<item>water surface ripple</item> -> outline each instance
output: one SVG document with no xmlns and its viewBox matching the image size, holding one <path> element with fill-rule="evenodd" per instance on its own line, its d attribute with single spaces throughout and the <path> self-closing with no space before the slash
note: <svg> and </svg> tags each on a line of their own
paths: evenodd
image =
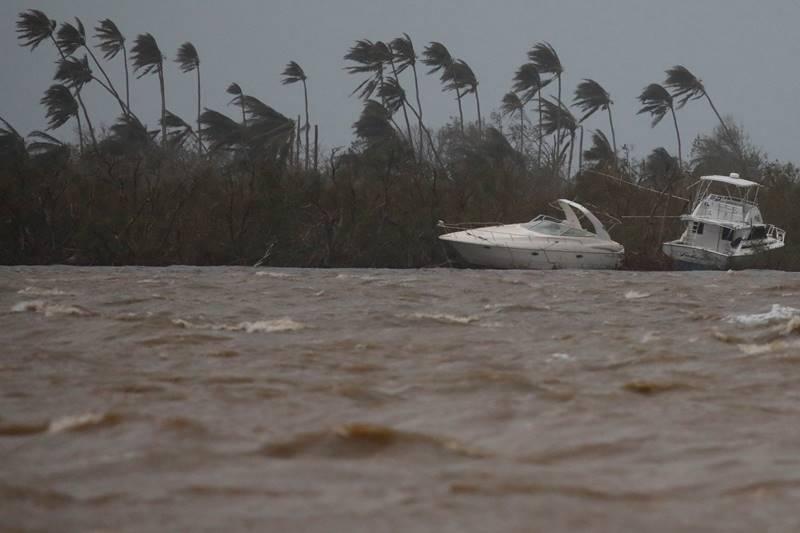
<svg viewBox="0 0 800 533">
<path fill-rule="evenodd" d="M 3 267 L 0 271 L 0 519 L 3 529 L 26 531 L 557 531 L 799 531 L 800 520 L 800 274 L 759 271 L 720 273 L 549 272 L 445 270 L 319 270 L 175 267 L 166 268 Z"/>
</svg>

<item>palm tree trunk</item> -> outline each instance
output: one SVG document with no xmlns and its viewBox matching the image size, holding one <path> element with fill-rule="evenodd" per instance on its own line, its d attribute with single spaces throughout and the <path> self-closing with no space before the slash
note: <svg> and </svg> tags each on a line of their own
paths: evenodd
<svg viewBox="0 0 800 533">
<path fill-rule="evenodd" d="M 542 137 L 541 130 L 542 114 L 541 99 L 541 95 L 539 92 L 538 105 L 538 128 L 537 132 L 538 136 L 538 145 L 537 162 L 537 166 L 541 168 L 542 146 Z"/>
<path fill-rule="evenodd" d="M 158 75 L 160 87 L 161 105 L 161 118 L 162 140 L 162 146 L 166 146 L 167 139 L 166 118 L 166 113 L 165 92 L 163 70 L 163 64 L 160 64 L 158 70 Z"/>
<path fill-rule="evenodd" d="M 101 84 L 118 102 L 123 112 L 127 117 L 131 112 L 121 99 L 112 82 L 100 63 L 88 45 L 84 45 L 84 47 L 87 51 L 95 64 L 98 68 L 106 81 L 106 84 Z"/>
<path fill-rule="evenodd" d="M 482 131 L 482 121 L 481 114 L 480 101 L 478 92 L 477 87 L 476 87 L 474 92 L 476 101 L 478 119 L 478 123 L 479 133 L 483 132 Z"/>
<path fill-rule="evenodd" d="M 571 133 L 570 148 L 570 152 L 569 156 L 568 165 L 567 180 L 571 179 L 571 171 L 574 153 L 574 147 L 575 133 L 574 129 Z"/>
<path fill-rule="evenodd" d="M 434 142 L 431 135 L 429 130 L 424 125 L 421 118 L 421 112 L 419 113 L 415 110 L 413 106 L 409 106 L 417 118 L 421 127 L 425 133 L 428 139 L 430 146 L 435 158 L 440 166 L 444 169 L 444 165 L 439 156 L 438 152 L 435 147 Z M 435 174 L 434 179 L 435 181 Z"/>
<path fill-rule="evenodd" d="M 309 139 L 310 133 L 309 110 L 308 99 L 308 94 L 306 81 L 304 78 L 302 81 L 304 90 L 305 108 L 305 168 L 307 171 L 309 167 L 310 153 L 310 143 Z"/>
<path fill-rule="evenodd" d="M 703 93 L 712 109 L 715 114 L 720 122 L 725 132 L 728 136 L 731 143 L 734 143 L 734 138 L 731 132 L 725 123 L 714 105 L 707 92 L 703 91 Z"/>
<path fill-rule="evenodd" d="M 412 63 L 412 70 L 414 77 L 415 87 L 416 101 L 417 101 L 419 132 L 419 145 L 420 157 L 422 158 L 424 140 L 423 139 L 423 125 L 422 120 L 423 112 L 421 103 L 419 86 L 417 73 L 415 63 Z"/>
<path fill-rule="evenodd" d="M 240 105 L 242 113 L 243 121 L 243 126 L 245 126 L 246 128 L 247 123 L 246 116 L 245 97 L 244 93 L 240 93 Z"/>
<path fill-rule="evenodd" d="M 617 153 L 617 149 L 615 136 L 615 132 L 612 115 L 611 110 L 610 104 L 607 108 L 609 118 L 610 126 L 612 137 L 612 144 L 614 152 L 614 157 L 615 165 L 616 167 Z"/>
<path fill-rule="evenodd" d="M 80 156 L 81 155 L 83 155 L 84 151 L 84 141 L 83 137 L 81 120 L 80 116 L 80 112 L 78 112 L 75 116 L 77 122 L 79 137 Z"/>
<path fill-rule="evenodd" d="M 520 137 L 519 150 L 521 154 L 524 154 L 524 107 L 520 107 L 519 111 L 520 117 Z"/>
<path fill-rule="evenodd" d="M 401 104 L 404 116 L 409 143 L 412 149 L 412 152 L 414 152 L 414 141 L 413 136 L 411 132 L 410 122 L 408 116 L 406 105 L 405 96 Z M 399 86 L 399 79 L 395 64 L 393 60 L 391 60 L 390 63 L 394 77 Z"/>
<path fill-rule="evenodd" d="M 456 88 L 457 98 L 460 120 L 460 124 L 462 135 L 464 132 L 464 126 L 463 111 L 461 101 L 461 94 L 460 89 Z"/>
<path fill-rule="evenodd" d="M 674 107 L 670 106 L 673 118 L 677 139 L 678 155 L 679 163 L 679 167 L 682 168 L 682 157 L 681 140 L 677 120 L 675 112 Z"/>
<path fill-rule="evenodd" d="M 130 111 L 130 95 L 129 74 L 127 52 L 126 48 L 123 44 L 122 48 L 123 54 L 125 75 L 126 95 L 126 106 Z"/>
<path fill-rule="evenodd" d="M 80 93 L 80 88 L 76 92 L 76 96 L 78 100 L 83 111 L 85 120 L 90 133 L 90 137 L 95 152 L 97 153 L 98 149 L 97 142 L 95 135 L 94 129 L 86 108 L 82 100 Z"/>
<path fill-rule="evenodd" d="M 559 110 L 559 114 L 557 115 L 556 130 L 556 146 L 560 148 L 561 140 L 561 110 L 562 104 L 561 99 L 562 91 L 561 74 L 559 73 L 557 77 L 558 87 L 557 95 Z"/>
<path fill-rule="evenodd" d="M 78 125 L 79 135 L 79 141 L 81 149 L 81 154 L 83 154 L 84 144 L 84 140 L 82 126 L 79 112 L 76 116 Z M 52 33 L 51 32 L 50 38 L 53 44 L 57 50 L 62 59 L 66 61 L 66 56 L 59 45 Z M 76 95 L 75 95 L 84 114 L 88 121 L 88 114 L 86 110 L 85 106 L 80 95 L 80 89 L 76 89 Z M 93 132 L 91 137 L 94 137 Z"/>
<path fill-rule="evenodd" d="M 584 131 L 584 127 L 580 125 L 579 156 L 579 166 L 578 173 L 582 172 L 583 166 L 583 153 Z"/>
<path fill-rule="evenodd" d="M 201 112 L 201 95 L 202 97 L 201 88 L 201 78 L 200 67 L 199 62 L 196 67 L 197 79 L 197 135 L 199 151 L 201 154 L 204 150 L 204 146 L 202 140 L 202 136 L 200 120 Z"/>
</svg>

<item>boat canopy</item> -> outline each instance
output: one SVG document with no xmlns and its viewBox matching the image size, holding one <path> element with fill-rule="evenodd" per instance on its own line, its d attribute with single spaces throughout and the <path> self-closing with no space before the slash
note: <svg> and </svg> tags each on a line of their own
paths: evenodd
<svg viewBox="0 0 800 533">
<path fill-rule="evenodd" d="M 565 199 L 558 199 L 557 201 L 560 207 L 563 211 L 565 215 L 565 223 L 577 229 L 581 229 L 581 224 L 573 208 L 578 210 L 582 214 L 590 221 L 594 228 L 594 233 L 600 238 L 607 240 L 611 240 L 610 236 L 598 218 L 583 206 L 573 201 Z"/>
<path fill-rule="evenodd" d="M 755 182 L 739 178 L 737 174 L 729 176 L 713 175 L 707 176 L 703 176 L 699 179 L 702 181 L 710 181 L 724 183 L 738 187 L 747 188 L 755 186 L 759 186 L 759 184 Z"/>
</svg>

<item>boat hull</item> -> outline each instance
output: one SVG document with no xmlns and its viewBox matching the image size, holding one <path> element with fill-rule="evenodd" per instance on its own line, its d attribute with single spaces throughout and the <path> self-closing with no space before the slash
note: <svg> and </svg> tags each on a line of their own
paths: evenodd
<svg viewBox="0 0 800 533">
<path fill-rule="evenodd" d="M 444 239 L 468 265 L 496 269 L 524 269 L 541 270 L 564 269 L 618 269 L 621 265 L 624 251 L 603 251 L 595 250 L 589 251 L 518 248 L 500 245 L 492 245 L 460 242 Z"/>
<path fill-rule="evenodd" d="M 680 270 L 739 270 L 751 268 L 764 252 L 782 247 L 778 246 L 761 247 L 757 253 L 735 254 L 727 254 L 713 251 L 672 241 L 662 244 L 662 251 L 673 260 L 674 267 Z"/>
</svg>

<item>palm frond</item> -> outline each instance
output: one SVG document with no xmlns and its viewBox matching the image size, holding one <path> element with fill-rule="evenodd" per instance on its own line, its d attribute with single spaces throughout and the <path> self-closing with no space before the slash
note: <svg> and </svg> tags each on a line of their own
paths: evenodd
<svg viewBox="0 0 800 533">
<path fill-rule="evenodd" d="M 358 120 L 352 125 L 358 137 L 372 144 L 373 143 L 389 139 L 395 137 L 395 132 L 390 122 L 391 116 L 391 112 L 380 103 L 374 100 L 367 100 Z"/>
<path fill-rule="evenodd" d="M 304 81 L 308 78 L 301 66 L 296 61 L 290 61 L 286 66 L 282 74 L 283 77 L 282 84 L 286 85 Z"/>
<path fill-rule="evenodd" d="M 546 42 L 541 42 L 535 44 L 528 53 L 529 60 L 535 65 L 540 73 L 547 73 L 556 76 L 563 72 L 563 68 L 558 55 L 550 43 Z"/>
<path fill-rule="evenodd" d="M 52 130 L 60 127 L 73 118 L 78 116 L 79 110 L 79 105 L 72 93 L 66 86 L 57 84 L 50 87 L 46 90 L 45 95 L 41 98 L 40 102 L 46 109 L 46 116 L 48 123 L 48 129 Z"/>
<path fill-rule="evenodd" d="M 514 76 L 513 90 L 518 93 L 522 94 L 522 100 L 526 103 L 530 101 L 546 86 L 549 81 L 543 82 L 540 75 L 538 68 L 534 63 L 527 63 L 520 66 L 517 70 Z"/>
<path fill-rule="evenodd" d="M 450 66 L 454 63 L 454 59 L 447 48 L 441 42 L 432 42 L 424 49 L 422 61 L 424 65 L 431 67 L 427 74 L 433 74 L 441 71 L 443 75 Z"/>
<path fill-rule="evenodd" d="M 34 140 L 28 143 L 28 151 L 33 155 L 37 157 L 56 157 L 60 158 L 69 156 L 69 147 L 61 141 L 53 136 L 38 130 L 30 132 L 27 137 Z"/>
<path fill-rule="evenodd" d="M 385 80 L 383 85 L 378 89 L 378 94 L 385 104 L 386 108 L 392 115 L 398 111 L 406 100 L 406 95 L 404 90 L 396 78 L 392 77 L 387 77 Z"/>
<path fill-rule="evenodd" d="M 57 62 L 57 68 L 54 79 L 61 82 L 65 85 L 70 88 L 80 89 L 85 84 L 93 80 L 93 74 L 88 62 L 88 58 L 84 55 L 81 59 L 73 56 L 62 59 Z"/>
<path fill-rule="evenodd" d="M 44 12 L 34 9 L 30 9 L 20 13 L 16 22 L 16 28 L 17 38 L 21 41 L 20 45 L 24 47 L 30 47 L 32 51 L 45 40 L 50 38 L 55 30 L 56 26 L 56 21 L 50 19 Z"/>
<path fill-rule="evenodd" d="M 591 79 L 584 79 L 577 87 L 575 91 L 574 103 L 584 114 L 578 122 L 582 122 L 599 110 L 607 110 L 613 103 L 608 92 L 597 82 Z"/>
<path fill-rule="evenodd" d="M 104 59 L 109 60 L 114 58 L 125 47 L 125 39 L 114 22 L 109 19 L 99 20 L 99 25 L 95 27 L 95 36 L 100 43 L 96 45 L 103 53 Z"/>
<path fill-rule="evenodd" d="M 180 128 L 185 129 L 192 130 L 192 126 L 190 125 L 177 115 L 170 111 L 166 109 L 165 116 L 164 124 L 168 128 Z"/>
<path fill-rule="evenodd" d="M 200 59 L 197 50 L 191 42 L 185 42 L 179 47 L 175 61 L 180 64 L 180 70 L 184 73 L 192 72 L 200 66 Z"/>
<path fill-rule="evenodd" d="M 346 71 L 351 74 L 368 73 L 374 73 L 379 65 L 375 64 L 375 43 L 367 39 L 360 39 L 351 47 L 345 55 L 344 59 L 356 64 L 345 67 Z"/>
<path fill-rule="evenodd" d="M 85 29 L 81 21 L 76 17 L 77 27 L 67 22 L 63 22 L 56 33 L 56 42 L 64 54 L 71 55 L 80 48 L 86 45 L 86 40 Z"/>
<path fill-rule="evenodd" d="M 126 114 L 120 116 L 114 124 L 110 128 L 111 135 L 110 140 L 118 145 L 122 148 L 131 147 L 139 147 L 148 145 L 152 143 L 154 138 L 154 133 L 148 131 L 147 127 L 131 114 Z"/>
<path fill-rule="evenodd" d="M 473 71 L 465 61 L 461 60 L 457 60 L 446 69 L 443 79 L 446 90 L 460 90 L 463 97 L 464 94 L 474 93 L 477 89 L 478 85 L 478 81 Z"/>
<path fill-rule="evenodd" d="M 232 119 L 225 115 L 214 110 L 206 108 L 200 117 L 200 122 L 203 138 L 210 141 L 209 150 L 214 151 L 222 149 L 230 149 L 243 144 L 244 136 L 243 138 L 244 127 Z"/>
<path fill-rule="evenodd" d="M 676 65 L 666 70 L 667 77 L 665 81 L 664 85 L 671 90 L 673 98 L 679 99 L 678 108 L 683 107 L 689 100 L 702 98 L 705 94 L 705 89 L 701 80 L 696 77 L 685 67 L 681 65 Z"/>
<path fill-rule="evenodd" d="M 407 33 L 403 33 L 403 36 L 396 38 L 391 41 L 389 46 L 392 52 L 394 60 L 397 66 L 397 70 L 398 74 L 415 65 L 417 59 L 415 50 L 411 38 Z"/>
<path fill-rule="evenodd" d="M 149 33 L 137 35 L 131 50 L 132 56 L 132 60 L 135 71 L 139 73 L 137 78 L 157 72 L 163 67 L 163 56 L 154 37 Z"/>
<path fill-rule="evenodd" d="M 227 87 L 226 92 L 229 94 L 237 96 L 242 96 L 243 92 L 241 88 L 238 84 L 238 83 L 233 82 Z"/>
<path fill-rule="evenodd" d="M 667 90 L 660 84 L 652 83 L 645 87 L 637 99 L 642 103 L 642 107 L 636 114 L 642 114 L 646 113 L 650 114 L 653 118 L 651 125 L 653 127 L 658 124 L 673 106 L 673 98 Z"/>
<path fill-rule="evenodd" d="M 513 92 L 508 92 L 503 96 L 501 104 L 501 111 L 503 116 L 507 116 L 519 111 L 523 109 L 524 105 L 517 94 Z"/>
<path fill-rule="evenodd" d="M 613 148 L 606 135 L 601 130 L 595 130 L 592 135 L 592 143 L 591 147 L 584 151 L 583 156 L 587 162 L 593 162 L 601 166 L 613 164 L 615 160 Z"/>
<path fill-rule="evenodd" d="M 25 140 L 17 131 L 13 126 L 0 116 L 0 121 L 6 127 L 0 127 L 0 155 L 2 155 L 0 162 L 10 161 L 25 156 L 27 152 Z"/>
<path fill-rule="evenodd" d="M 559 105 L 557 101 L 553 99 L 541 99 L 542 109 L 542 121 L 541 125 L 544 135 L 550 135 L 555 133 L 560 129 L 573 132 L 578 129 L 578 121 L 574 116 L 563 104 Z"/>
</svg>

